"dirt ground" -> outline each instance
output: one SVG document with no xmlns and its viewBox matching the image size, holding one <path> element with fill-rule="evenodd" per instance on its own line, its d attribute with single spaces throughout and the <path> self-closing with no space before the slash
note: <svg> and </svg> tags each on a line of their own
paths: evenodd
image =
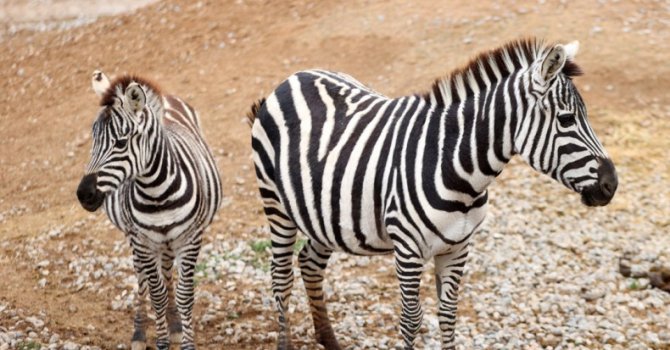
<svg viewBox="0 0 670 350">
<path fill-rule="evenodd" d="M 666 1 L 563 1 L 559 2 L 481 1 L 301 1 L 174 1 L 158 2 L 128 14 L 101 18 L 93 23 L 72 29 L 44 31 L 12 30 L 10 18 L 0 24 L 0 277 L 0 301 L 13 307 L 47 315 L 51 330 L 80 339 L 86 336 L 90 344 L 110 348 L 130 336 L 130 312 L 110 310 L 106 296 L 60 289 L 57 284 L 45 289 L 35 287 L 42 276 L 32 267 L 21 263 L 14 252 L 31 239 L 57 228 L 67 232 L 63 239 L 77 241 L 92 237 L 111 244 L 123 235 L 108 226 L 102 213 L 90 215 L 79 206 L 74 193 L 89 155 L 90 129 L 98 102 L 90 87 L 90 73 L 99 67 L 111 75 L 134 71 L 158 82 L 165 91 L 185 98 L 200 112 L 207 139 L 217 157 L 228 202 L 210 230 L 237 238 L 264 224 L 256 192 L 250 152 L 248 126 L 241 121 L 253 101 L 271 91 L 281 80 L 296 70 L 318 67 L 346 72 L 379 91 L 394 96 L 426 91 L 434 79 L 461 65 L 478 52 L 520 37 L 537 36 L 553 41 L 580 40 L 581 46 L 577 61 L 587 74 L 575 80 L 587 103 L 594 127 L 617 164 L 627 164 L 642 177 L 669 173 L 670 155 L 670 7 Z M 631 204 L 614 200 L 613 211 Z M 207 330 L 197 334 L 201 343 L 208 339 Z M 90 332 L 86 327 L 91 324 L 101 332 Z M 77 304 L 78 312 L 62 307 Z"/>
</svg>

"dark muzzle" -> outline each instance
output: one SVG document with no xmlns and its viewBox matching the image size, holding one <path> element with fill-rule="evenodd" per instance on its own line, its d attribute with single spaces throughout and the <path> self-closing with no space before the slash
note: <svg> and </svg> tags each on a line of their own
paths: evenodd
<svg viewBox="0 0 670 350">
<path fill-rule="evenodd" d="M 101 206 L 104 201 L 105 197 L 104 193 L 97 190 L 97 174 L 88 174 L 83 177 L 77 189 L 77 197 L 82 207 L 88 211 L 93 212 L 97 210 Z"/>
<path fill-rule="evenodd" d="M 582 201 L 585 205 L 592 206 L 603 206 L 608 204 L 614 196 L 618 186 L 618 180 L 616 170 L 611 160 L 610 159 L 600 158 L 600 164 L 597 170 L 598 176 L 598 183 L 586 188 L 582 192 Z"/>
</svg>

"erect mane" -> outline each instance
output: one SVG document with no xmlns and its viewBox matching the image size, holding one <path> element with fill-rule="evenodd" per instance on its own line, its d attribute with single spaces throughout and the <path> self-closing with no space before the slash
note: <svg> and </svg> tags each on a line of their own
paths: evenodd
<svg viewBox="0 0 670 350">
<path fill-rule="evenodd" d="M 511 41 L 500 47 L 480 53 L 470 60 L 466 65 L 451 72 L 444 77 L 436 79 L 432 86 L 431 93 L 438 101 L 438 103 L 443 103 L 441 91 L 447 89 L 454 91 L 459 79 L 465 80 L 470 75 L 479 85 L 483 85 L 482 71 L 492 73 L 487 76 L 493 76 L 491 66 L 495 65 L 500 74 L 501 78 L 506 77 L 519 68 L 530 66 L 535 60 L 543 55 L 548 50 L 552 48 L 555 44 L 546 45 L 543 40 L 532 38 L 525 38 Z M 581 69 L 577 64 L 572 61 L 568 60 L 562 69 L 562 73 L 569 77 L 577 76 L 583 74 Z"/>
<path fill-rule="evenodd" d="M 118 87 L 123 94 L 127 87 L 133 82 L 138 84 L 151 91 L 154 95 L 158 96 L 162 95 L 160 88 L 154 83 L 152 81 L 134 74 L 124 74 L 112 80 L 109 87 L 101 97 L 100 106 L 108 106 L 113 104 L 114 98 Z"/>
</svg>

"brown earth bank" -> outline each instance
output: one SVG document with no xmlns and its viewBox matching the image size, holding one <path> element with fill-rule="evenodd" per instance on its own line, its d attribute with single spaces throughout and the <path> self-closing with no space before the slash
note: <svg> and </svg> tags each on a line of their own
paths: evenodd
<svg viewBox="0 0 670 350">
<path fill-rule="evenodd" d="M 589 108 L 591 122 L 617 165 L 623 168 L 620 194 L 603 215 L 614 217 L 641 204 L 626 194 L 626 179 L 636 180 L 649 200 L 648 208 L 655 233 L 669 233 L 667 196 L 670 138 L 670 6 L 666 1 L 532 2 L 510 1 L 353 1 L 175 1 L 160 1 L 131 13 L 101 18 L 90 24 L 65 30 L 10 30 L 11 18 L 0 26 L 0 149 L 0 310 L 13 310 L 13 316 L 0 320 L 0 327 L 28 332 L 30 321 L 16 327 L 20 315 L 40 315 L 50 330 L 64 340 L 107 349 L 126 343 L 131 333 L 131 309 L 112 305 L 118 290 L 132 290 L 132 268 L 121 263 L 123 276 L 109 272 L 77 291 L 79 268 L 68 263 L 81 257 L 123 259 L 129 255 L 121 233 L 111 227 L 102 213 L 88 214 L 78 205 L 74 192 L 89 156 L 91 125 L 97 111 L 97 100 L 90 87 L 90 72 L 99 68 L 111 75 L 134 72 L 158 81 L 164 91 L 186 98 L 200 113 L 204 131 L 215 154 L 222 176 L 226 202 L 208 233 L 206 242 L 230 241 L 253 245 L 267 239 L 251 161 L 249 128 L 242 120 L 253 101 L 268 94 L 283 78 L 298 70 L 317 67 L 346 72 L 386 95 L 397 96 L 426 91 L 434 79 L 466 63 L 475 54 L 517 38 L 533 36 L 553 41 L 580 40 L 581 46 L 577 61 L 587 74 L 575 80 Z M 272 337 L 228 339 L 224 330 L 244 323 L 267 322 L 277 331 L 268 305 L 221 316 L 197 328 L 198 344 L 203 348 L 251 349 L 273 347 Z M 263 290 L 237 276 L 235 285 L 205 277 L 199 287 L 211 296 L 199 299 L 195 318 L 202 317 L 219 297 L 225 305 L 231 294 L 253 292 L 269 297 L 269 281 Z M 375 260 L 368 266 L 358 267 L 356 274 L 375 276 L 379 284 L 366 289 L 397 309 L 396 283 L 390 269 L 384 273 L 385 260 Z M 460 310 L 464 316 L 477 317 L 467 295 Z M 495 186 L 524 186 L 503 175 Z M 257 260 L 248 264 L 267 264 L 267 254 L 260 248 Z M 539 188 L 535 196 L 543 196 L 555 184 Z M 587 210 L 575 213 L 575 219 L 589 219 Z M 383 315 L 390 325 L 397 321 L 397 315 Z M 391 326 L 383 331 L 397 339 L 397 331 Z M 298 343 L 313 348 L 312 339 L 300 339 Z M 0 6 L 24 5 L 22 1 L 11 1 Z M 302 307 L 294 319 L 308 315 Z M 629 232 L 634 241 L 643 232 Z M 305 298 L 297 297 L 294 303 L 305 304 Z"/>
</svg>

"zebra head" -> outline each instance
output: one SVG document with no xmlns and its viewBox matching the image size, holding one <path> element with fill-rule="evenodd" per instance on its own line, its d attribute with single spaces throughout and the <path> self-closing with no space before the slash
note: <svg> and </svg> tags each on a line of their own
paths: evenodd
<svg viewBox="0 0 670 350">
<path fill-rule="evenodd" d="M 77 189 L 77 196 L 83 208 L 89 211 L 96 211 L 102 204 L 107 194 L 115 190 L 123 183 L 132 179 L 144 169 L 148 157 L 146 148 L 150 125 L 155 118 L 151 117 L 156 109 L 156 102 L 148 103 L 156 99 L 157 93 L 137 78 L 129 76 L 124 76 L 111 83 L 105 74 L 99 71 L 94 71 L 92 81 L 92 85 L 95 92 L 102 97 L 101 108 L 93 125 L 91 157 L 84 175 Z"/>
<path fill-rule="evenodd" d="M 613 164 L 589 123 L 584 102 L 572 80 L 572 76 L 580 75 L 581 71 L 573 61 L 579 47 L 576 41 L 566 45 L 557 45 L 547 50 L 530 66 L 528 78 L 530 82 L 529 92 L 532 102 L 527 115 L 518 121 L 514 141 L 514 151 L 522 156 L 533 168 L 550 176 L 570 189 L 581 194 L 582 202 L 589 206 L 602 206 L 608 204 L 613 197 L 618 185 L 617 174 Z"/>
</svg>

